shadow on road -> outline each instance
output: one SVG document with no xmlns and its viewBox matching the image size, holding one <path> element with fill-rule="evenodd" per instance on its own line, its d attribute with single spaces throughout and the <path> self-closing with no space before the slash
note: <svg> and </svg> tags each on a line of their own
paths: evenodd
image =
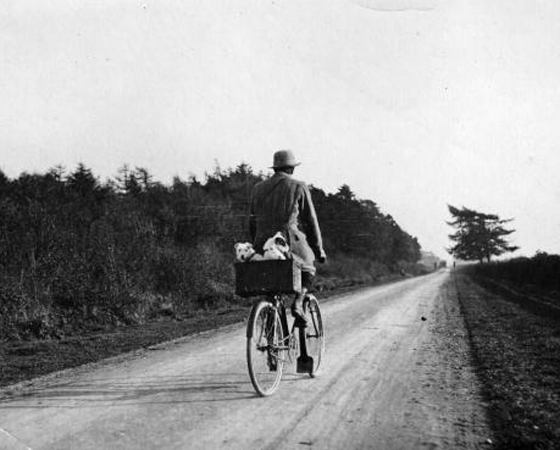
<svg viewBox="0 0 560 450">
<path fill-rule="evenodd" d="M 118 407 L 139 404 L 152 404 L 199 403 L 232 401 L 256 397 L 246 373 L 201 373 L 195 376 L 169 376 L 155 377 L 149 376 L 96 378 L 85 381 L 70 382 L 55 384 L 45 387 L 30 387 L 21 392 L 6 394 L 0 401 L 0 409 L 24 408 L 28 409 L 53 407 L 62 408 L 107 407 Z"/>
</svg>

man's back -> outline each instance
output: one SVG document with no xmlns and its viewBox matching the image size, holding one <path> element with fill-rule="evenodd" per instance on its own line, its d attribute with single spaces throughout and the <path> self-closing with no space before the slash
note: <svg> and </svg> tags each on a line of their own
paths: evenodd
<svg viewBox="0 0 560 450">
<path fill-rule="evenodd" d="M 282 172 L 277 172 L 274 176 L 259 183 L 255 186 L 252 194 L 251 207 L 251 213 L 255 219 L 256 229 L 252 231 L 256 247 L 260 250 L 260 248 L 267 239 L 278 231 L 283 232 L 288 238 L 290 223 L 297 226 L 297 208 L 295 208 L 298 199 L 301 195 L 302 183 L 294 179 L 289 175 Z"/>
<path fill-rule="evenodd" d="M 251 204 L 250 232 L 256 250 L 260 252 L 265 241 L 279 231 L 285 234 L 291 247 L 292 252 L 304 261 L 304 268 L 314 273 L 315 269 L 313 265 L 314 258 L 323 254 L 321 235 L 315 211 L 308 188 L 305 183 L 295 179 L 289 174 L 278 170 L 272 177 L 255 185 L 252 193 Z"/>
</svg>

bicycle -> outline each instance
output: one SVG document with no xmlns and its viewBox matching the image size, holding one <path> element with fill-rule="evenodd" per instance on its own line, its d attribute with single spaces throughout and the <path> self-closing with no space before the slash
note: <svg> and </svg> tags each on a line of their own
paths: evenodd
<svg viewBox="0 0 560 450">
<path fill-rule="evenodd" d="M 288 297 L 282 294 L 274 293 L 265 298 L 255 301 L 250 312 L 247 328 L 247 344 L 246 351 L 248 371 L 253 387 L 260 396 L 268 396 L 275 392 L 281 380 L 286 361 L 293 362 L 297 353 L 296 368 L 296 373 L 308 373 L 312 378 L 317 375 L 321 366 L 324 347 L 324 340 L 325 336 L 319 302 L 313 295 L 306 295 L 303 301 L 303 308 L 307 318 L 307 327 L 297 327 L 295 321 L 289 329 L 286 308 L 283 301 Z"/>
<path fill-rule="evenodd" d="M 253 387 L 260 396 L 269 396 L 278 388 L 286 361 L 293 362 L 297 354 L 296 373 L 308 373 L 311 377 L 315 377 L 321 366 L 324 347 L 324 331 L 319 301 L 312 295 L 305 295 L 303 302 L 303 310 L 307 320 L 307 327 L 297 327 L 295 320 L 290 329 L 284 302 L 289 295 L 301 292 L 302 288 L 300 267 L 294 259 L 235 263 L 235 293 L 242 297 L 258 297 L 253 304 L 249 317 L 246 334 L 246 353 L 248 370 Z"/>
</svg>

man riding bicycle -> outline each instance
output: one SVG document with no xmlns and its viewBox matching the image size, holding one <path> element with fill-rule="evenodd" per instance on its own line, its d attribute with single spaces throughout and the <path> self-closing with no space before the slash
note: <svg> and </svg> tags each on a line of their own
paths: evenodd
<svg viewBox="0 0 560 450">
<path fill-rule="evenodd" d="M 249 226 L 251 238 L 256 251 L 261 253 L 264 242 L 280 230 L 286 237 L 292 253 L 300 264 L 302 272 L 302 292 L 297 294 L 291 309 L 297 326 L 306 326 L 306 321 L 303 309 L 303 300 L 312 283 L 315 272 L 314 261 L 325 262 L 326 255 L 323 249 L 320 229 L 309 189 L 305 183 L 292 177 L 295 167 L 299 165 L 291 151 L 282 149 L 274 154 L 272 168 L 274 172 L 273 176 L 256 184 L 251 193 Z"/>
</svg>

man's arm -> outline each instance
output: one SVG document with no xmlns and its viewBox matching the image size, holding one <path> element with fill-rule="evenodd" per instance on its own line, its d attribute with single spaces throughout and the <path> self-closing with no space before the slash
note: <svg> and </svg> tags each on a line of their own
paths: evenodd
<svg viewBox="0 0 560 450">
<path fill-rule="evenodd" d="M 326 255 L 323 246 L 321 233 L 315 209 L 309 189 L 305 184 L 302 184 L 302 194 L 300 198 L 300 219 L 309 244 L 319 262 L 322 263 L 326 260 Z"/>
</svg>

